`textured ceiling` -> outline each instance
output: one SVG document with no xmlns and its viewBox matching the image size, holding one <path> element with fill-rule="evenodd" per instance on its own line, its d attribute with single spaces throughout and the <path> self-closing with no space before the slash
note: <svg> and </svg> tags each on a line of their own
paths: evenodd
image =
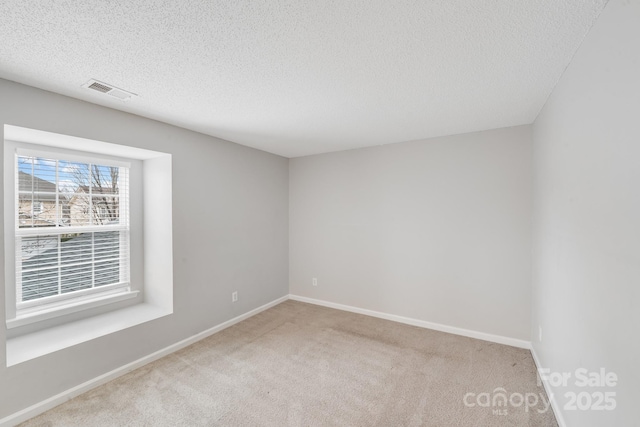
<svg viewBox="0 0 640 427">
<path fill-rule="evenodd" d="M 298 0 L 185 0 L 68 0 L 62 1 L 4 0 L 0 1 L 0 77 L 159 120 L 288 157 L 355 148 L 524 124 L 532 122 L 607 0 Z M 81 88 L 92 77 L 140 95 L 127 103 Z"/>
</svg>

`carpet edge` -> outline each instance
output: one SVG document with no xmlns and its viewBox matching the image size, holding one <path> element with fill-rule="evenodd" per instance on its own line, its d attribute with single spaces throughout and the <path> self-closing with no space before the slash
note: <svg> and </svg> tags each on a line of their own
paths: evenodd
<svg viewBox="0 0 640 427">
<path fill-rule="evenodd" d="M 392 314 L 341 304 L 312 298 L 289 294 L 289 299 L 340 310 L 379 318 L 419 327 L 438 331 L 482 340 L 529 350 L 531 350 L 531 342 L 529 341 L 503 336 L 472 330 L 421 320 L 410 318 Z"/>
<path fill-rule="evenodd" d="M 550 385 L 546 378 L 541 378 L 539 373 L 542 368 L 540 360 L 538 357 L 533 344 L 530 350 L 535 365 L 538 371 L 537 375 L 539 380 L 542 384 L 548 397 L 551 404 L 551 408 L 553 412 L 559 427 L 566 427 L 567 425 L 563 417 L 561 410 L 557 401 L 552 397 L 554 396 L 551 384 Z"/>
</svg>

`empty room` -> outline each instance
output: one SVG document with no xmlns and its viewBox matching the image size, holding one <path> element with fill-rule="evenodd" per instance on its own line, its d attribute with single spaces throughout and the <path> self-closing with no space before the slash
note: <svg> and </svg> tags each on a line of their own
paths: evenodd
<svg viewBox="0 0 640 427">
<path fill-rule="evenodd" d="M 640 0 L 208 1 L 1 0 L 0 5 L 0 109 L 3 240 L 0 305 L 0 426 L 429 426 L 640 427 L 640 192 L 634 185 L 640 182 Z"/>
</svg>

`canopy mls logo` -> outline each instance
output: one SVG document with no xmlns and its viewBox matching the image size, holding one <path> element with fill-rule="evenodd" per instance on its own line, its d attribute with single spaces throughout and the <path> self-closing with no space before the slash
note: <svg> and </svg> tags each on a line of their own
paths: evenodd
<svg viewBox="0 0 640 427">
<path fill-rule="evenodd" d="M 610 411 L 616 409 L 616 392 L 609 390 L 617 385 L 618 377 L 614 372 L 607 372 L 604 367 L 597 371 L 590 371 L 585 368 L 579 368 L 572 372 L 552 372 L 548 369 L 538 369 L 539 375 L 537 381 L 538 387 L 542 388 L 544 382 L 555 388 L 563 387 L 582 388 L 589 389 L 584 391 L 567 391 L 562 395 L 566 400 L 564 404 L 564 410 L 579 410 Z M 544 391 L 523 393 L 515 392 L 509 394 L 505 388 L 499 387 L 490 392 L 482 392 L 478 393 L 468 392 L 463 397 L 463 404 L 469 408 L 491 408 L 493 415 L 507 416 L 511 408 L 524 408 L 524 412 L 535 411 L 542 414 L 548 411 L 554 398 L 553 394 L 548 397 Z"/>
<path fill-rule="evenodd" d="M 487 408 L 491 407 L 493 415 L 499 415 L 504 416 L 508 415 L 508 407 L 515 408 L 524 407 L 524 411 L 527 412 L 535 410 L 539 413 L 544 413 L 548 411 L 550 406 L 550 402 L 547 398 L 544 392 L 536 393 L 532 392 L 522 393 L 515 392 L 510 394 L 502 387 L 498 387 L 491 393 L 487 392 L 477 393 L 469 392 L 464 395 L 463 400 L 466 407 L 472 408 L 476 407 Z"/>
<path fill-rule="evenodd" d="M 555 388 L 565 387 L 584 388 L 590 390 L 580 391 L 567 391 L 562 395 L 566 400 L 564 403 L 564 410 L 570 411 L 581 410 L 610 411 L 615 409 L 617 405 L 615 391 L 609 390 L 617 386 L 618 376 L 613 372 L 607 372 L 605 368 L 602 368 L 598 371 L 590 371 L 585 368 L 579 368 L 573 372 L 552 372 L 546 368 L 542 368 L 538 370 L 539 375 L 538 382 L 539 386 L 544 382 Z"/>
</svg>

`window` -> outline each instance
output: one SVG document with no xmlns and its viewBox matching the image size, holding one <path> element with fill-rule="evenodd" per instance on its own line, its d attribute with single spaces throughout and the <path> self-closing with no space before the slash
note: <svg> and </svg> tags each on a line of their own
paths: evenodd
<svg viewBox="0 0 640 427">
<path fill-rule="evenodd" d="M 129 276 L 128 167 L 114 164 L 84 162 L 19 150 L 16 157 L 18 205 L 15 211 L 16 305 L 17 311 L 28 308 L 117 289 L 129 288 Z M 33 206 L 33 213 L 43 213 L 43 203 L 50 205 L 46 215 L 30 215 L 25 206 Z"/>
<path fill-rule="evenodd" d="M 165 316 L 173 312 L 172 193 L 171 154 L 139 148 L 4 124 L 3 184 L 5 197 L 4 214 L 5 309 L 7 330 L 6 362 L 9 366 Z"/>
<path fill-rule="evenodd" d="M 13 153 L 14 187 L 15 200 L 13 212 L 14 222 L 12 233 L 14 240 L 14 274 L 15 318 L 36 315 L 72 307 L 76 311 L 84 305 L 88 307 L 108 303 L 110 298 L 125 295 L 136 296 L 131 287 L 130 268 L 129 176 L 131 165 L 128 161 L 63 150 L 49 151 L 34 145 L 19 144 Z"/>
<path fill-rule="evenodd" d="M 43 202 L 39 201 L 35 201 L 34 203 L 33 201 L 33 214 L 34 216 L 42 213 L 43 211 Z"/>
</svg>

